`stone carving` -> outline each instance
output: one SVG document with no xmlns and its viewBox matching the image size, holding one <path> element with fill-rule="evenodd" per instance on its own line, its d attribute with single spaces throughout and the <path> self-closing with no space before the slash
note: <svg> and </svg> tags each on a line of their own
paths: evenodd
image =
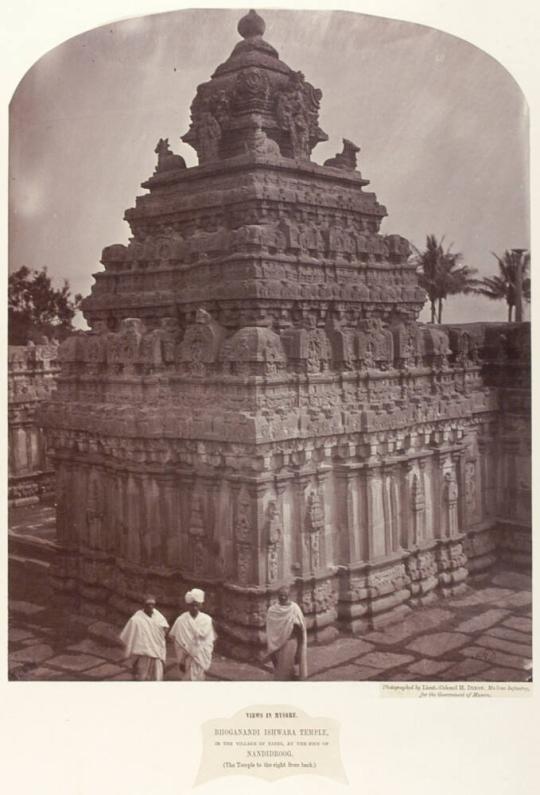
<svg viewBox="0 0 540 795">
<path fill-rule="evenodd" d="M 187 168 L 184 158 L 172 152 L 170 148 L 168 139 L 160 139 L 154 151 L 158 156 L 157 164 L 154 173 L 158 173 L 168 171 Z"/>
<path fill-rule="evenodd" d="M 143 372 L 147 374 L 158 372 L 173 364 L 175 360 L 175 350 L 179 340 L 179 331 L 177 321 L 173 318 L 160 318 L 160 327 L 146 331 L 141 340 L 140 355 Z"/>
<path fill-rule="evenodd" d="M 428 365 L 438 369 L 446 367 L 448 362 L 448 357 L 451 353 L 448 334 L 443 330 L 431 327 L 425 327 L 422 329 L 423 337 L 423 346 Z"/>
<path fill-rule="evenodd" d="M 424 535 L 424 530 L 425 496 L 423 474 L 414 473 L 413 478 L 411 491 L 412 497 L 413 525 L 414 529 L 414 543 L 418 544 L 422 542 Z"/>
<path fill-rule="evenodd" d="M 423 339 L 421 331 L 416 324 L 411 323 L 397 325 L 393 330 L 394 344 L 394 353 L 398 366 L 402 368 L 406 368 L 418 366 L 421 363 L 423 351 Z"/>
<path fill-rule="evenodd" d="M 191 512 L 188 531 L 191 538 L 192 560 L 192 567 L 194 574 L 204 574 L 207 570 L 208 557 L 207 552 L 207 536 L 206 523 L 204 513 L 203 502 L 200 496 L 195 493 L 192 498 Z"/>
<path fill-rule="evenodd" d="M 238 24 L 237 29 L 241 36 L 246 39 L 258 38 L 262 37 L 265 31 L 266 27 L 264 20 L 256 11 L 250 10 L 245 16 L 241 18 Z"/>
<path fill-rule="evenodd" d="M 361 148 L 359 147 L 347 139 L 343 139 L 343 148 L 342 152 L 337 154 L 332 158 L 325 161 L 323 165 L 341 169 L 354 171 L 357 166 L 357 155 Z"/>
<path fill-rule="evenodd" d="M 280 156 L 280 149 L 278 144 L 274 141 L 268 138 L 266 134 L 261 128 L 261 118 L 256 116 L 253 120 L 253 125 L 249 130 L 247 139 L 245 144 L 247 152 L 251 152 L 258 155 L 268 156 L 273 157 Z"/>
<path fill-rule="evenodd" d="M 306 507 L 304 542 L 307 548 L 310 571 L 317 571 L 320 567 L 321 563 L 320 558 L 320 535 L 324 528 L 324 515 L 320 496 L 317 490 L 312 490 L 308 495 Z"/>
<path fill-rule="evenodd" d="M 259 110 L 267 110 L 268 106 L 270 91 L 270 82 L 265 71 L 254 67 L 239 72 L 235 82 L 234 93 L 234 103 L 237 110 L 249 109 L 250 111 Z"/>
<path fill-rule="evenodd" d="M 444 498 L 447 514 L 447 525 L 448 535 L 453 538 L 458 532 L 458 496 L 459 496 L 457 483 L 453 472 L 447 472 L 444 477 L 445 484 L 444 487 Z"/>
<path fill-rule="evenodd" d="M 254 540 L 253 513 L 251 499 L 243 487 L 241 487 L 237 500 L 236 510 L 235 531 L 237 562 L 237 574 L 239 582 L 243 584 L 250 582 L 253 575 L 253 549 L 252 545 Z"/>
<path fill-rule="evenodd" d="M 276 118 L 282 130 L 288 133 L 290 141 L 291 157 L 299 159 L 309 159 L 313 145 L 319 141 L 327 140 L 327 135 L 321 131 L 318 122 L 319 105 L 322 93 L 319 89 L 315 89 L 306 82 L 301 72 L 293 72 L 290 77 L 288 84 L 276 93 Z"/>
<path fill-rule="evenodd" d="M 126 259 L 128 250 L 126 246 L 122 244 L 114 244 L 104 248 L 102 252 L 101 263 L 107 268 L 114 270 L 120 270 Z"/>
<path fill-rule="evenodd" d="M 256 327 L 247 327 L 237 332 L 229 339 L 224 342 L 221 350 L 220 359 L 228 363 L 235 363 L 236 367 L 235 372 L 259 372 L 272 375 L 286 366 L 286 357 L 279 336 L 268 329 Z"/>
<path fill-rule="evenodd" d="M 314 328 L 314 319 L 307 319 L 308 328 L 287 330 L 282 336 L 284 346 L 289 359 L 296 360 L 302 362 L 307 372 L 314 373 L 325 371 L 328 367 L 332 356 L 330 344 L 328 337 L 322 329 Z"/>
<path fill-rule="evenodd" d="M 388 235 L 384 238 L 387 247 L 388 255 L 393 262 L 402 262 L 407 260 L 411 253 L 411 248 L 409 243 L 406 239 L 399 235 Z"/>
<path fill-rule="evenodd" d="M 237 540 L 242 542 L 251 541 L 253 536 L 252 517 L 252 507 L 250 498 L 243 488 L 238 495 L 235 529 L 235 536 Z"/>
<path fill-rule="evenodd" d="M 115 349 L 116 356 L 122 365 L 125 373 L 135 373 L 137 367 L 140 363 L 140 348 L 144 330 L 144 323 L 138 318 L 128 318 L 121 321 L 121 324 L 118 343 L 119 347 Z"/>
<path fill-rule="evenodd" d="M 54 480 L 51 462 L 48 457 L 40 419 L 40 408 L 42 401 L 49 399 L 54 392 L 60 368 L 59 347 L 56 343 L 21 346 L 8 346 L 8 411 L 9 467 L 8 498 L 10 504 L 36 502 L 54 493 Z"/>
<path fill-rule="evenodd" d="M 192 145 L 196 150 L 201 165 L 214 161 L 218 158 L 222 131 L 221 125 L 211 107 L 213 98 L 200 92 L 200 89 L 192 104 L 191 111 L 192 124 L 188 133 L 182 137 L 183 141 Z M 221 105 L 218 111 L 223 123 L 225 122 L 226 112 L 224 105 L 229 105 L 223 96 L 219 94 L 216 98 Z"/>
<path fill-rule="evenodd" d="M 384 327 L 382 321 L 378 317 L 367 321 L 362 321 L 360 325 L 361 330 L 366 332 L 368 341 L 368 365 L 384 370 L 388 369 L 392 364 L 394 357 L 394 349 L 393 336 L 390 330 Z"/>
<path fill-rule="evenodd" d="M 435 559 L 435 555 L 430 551 L 422 551 L 409 557 L 406 562 L 406 570 L 409 580 L 408 587 L 412 597 L 409 604 L 413 605 L 420 604 L 426 604 L 431 596 L 433 599 L 433 590 L 438 586 L 437 567 L 437 563 Z"/>
<path fill-rule="evenodd" d="M 464 495 L 468 518 L 470 522 L 474 522 L 477 512 L 477 485 L 476 460 L 470 460 L 465 463 Z"/>
<path fill-rule="evenodd" d="M 184 337 L 179 347 L 179 360 L 185 364 L 193 375 L 203 376 L 207 371 L 209 366 L 216 360 L 223 333 L 223 329 L 214 321 L 209 313 L 203 309 L 198 309 L 195 318 L 195 322 L 187 327 Z"/>
<path fill-rule="evenodd" d="M 275 582 L 278 578 L 279 574 L 279 559 L 282 533 L 280 516 L 275 501 L 270 501 L 266 511 L 266 518 L 265 531 L 267 547 L 267 578 L 269 583 Z"/>
<path fill-rule="evenodd" d="M 87 534 L 88 545 L 92 548 L 99 549 L 102 544 L 102 524 L 104 516 L 104 499 L 102 483 L 98 472 L 91 472 L 88 483 L 88 493 L 86 503 L 86 512 Z"/>
</svg>

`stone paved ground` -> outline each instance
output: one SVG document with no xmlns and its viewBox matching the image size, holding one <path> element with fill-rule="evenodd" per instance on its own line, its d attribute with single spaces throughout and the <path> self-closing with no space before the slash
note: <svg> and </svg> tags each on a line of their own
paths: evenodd
<svg viewBox="0 0 540 795">
<path fill-rule="evenodd" d="M 499 572 L 458 598 L 438 602 L 435 606 L 418 609 L 401 622 L 359 637 L 343 636 L 330 645 L 309 647 L 310 680 L 433 681 L 475 680 L 496 681 L 527 681 L 531 676 L 531 636 L 530 579 L 521 573 Z M 131 675 L 115 637 L 120 628 L 73 613 L 58 610 L 39 597 L 10 600 L 9 637 L 9 676 L 17 680 L 129 680 Z M 241 663 L 216 655 L 209 676 L 212 680 L 258 680 L 271 679 L 269 668 L 262 665 Z M 170 649 L 165 679 L 180 679 Z"/>
<path fill-rule="evenodd" d="M 342 636 L 328 646 L 311 646 L 308 650 L 309 679 L 313 681 L 351 680 L 388 681 L 526 681 L 531 678 L 532 635 L 531 578 L 522 572 L 497 570 L 476 580 L 465 593 L 413 611 L 399 622 L 361 636 Z M 12 680 L 104 681 L 130 680 L 131 676 L 117 640 L 120 627 L 54 607 L 47 581 L 48 558 L 51 554 L 51 508 L 33 507 L 13 511 L 10 532 L 9 674 Z M 221 681 L 268 680 L 272 678 L 269 667 L 257 664 L 240 663 L 216 654 L 208 679 Z M 174 681 L 180 678 L 171 648 L 165 678 Z M 40 559 L 39 539 L 43 541 L 44 557 Z"/>
</svg>

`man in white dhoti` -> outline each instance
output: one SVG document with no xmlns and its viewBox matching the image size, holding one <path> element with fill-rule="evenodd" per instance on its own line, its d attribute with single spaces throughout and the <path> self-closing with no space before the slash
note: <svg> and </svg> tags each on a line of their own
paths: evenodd
<svg viewBox="0 0 540 795">
<path fill-rule="evenodd" d="M 132 670 L 134 681 L 163 681 L 164 664 L 166 657 L 166 635 L 169 624 L 161 613 L 155 608 L 156 602 L 155 597 L 148 595 L 145 599 L 143 609 L 137 611 L 129 620 L 120 635 L 120 639 L 125 646 L 125 657 L 133 657 L 133 665 Z"/>
<path fill-rule="evenodd" d="M 177 618 L 171 630 L 170 635 L 174 640 L 179 666 L 185 681 L 203 681 L 212 661 L 213 646 L 216 638 L 211 617 L 201 611 L 201 607 L 204 602 L 204 592 L 199 589 L 193 589 L 186 594 L 185 599 L 189 609 Z"/>
<path fill-rule="evenodd" d="M 278 590 L 278 603 L 270 606 L 267 612 L 266 627 L 268 652 L 267 657 L 271 658 L 274 668 L 274 679 L 278 681 L 287 681 L 307 678 L 307 633 L 303 614 L 299 606 L 294 602 L 290 600 L 289 589 L 284 586 Z"/>
</svg>

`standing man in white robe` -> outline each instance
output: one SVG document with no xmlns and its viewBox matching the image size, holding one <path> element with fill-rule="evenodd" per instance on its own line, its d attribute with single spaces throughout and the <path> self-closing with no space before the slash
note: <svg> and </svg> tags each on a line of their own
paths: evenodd
<svg viewBox="0 0 540 795">
<path fill-rule="evenodd" d="M 134 681 L 162 681 L 164 677 L 164 665 L 166 657 L 166 636 L 169 625 L 163 615 L 155 608 L 156 600 L 154 596 L 149 595 L 145 598 L 143 609 L 137 611 L 128 621 L 120 635 L 120 639 L 124 645 L 126 657 L 133 657 L 132 673 Z"/>
<path fill-rule="evenodd" d="M 271 659 L 274 667 L 274 680 L 279 681 L 302 680 L 307 678 L 307 632 L 303 614 L 298 604 L 291 600 L 288 587 L 284 586 L 278 590 L 278 603 L 270 605 L 267 614 L 266 623 L 267 645 L 268 651 L 266 657 Z"/>
<path fill-rule="evenodd" d="M 174 641 L 179 666 L 185 681 L 205 681 L 205 673 L 210 668 L 214 644 L 216 638 L 211 617 L 201 611 L 201 607 L 204 602 L 204 592 L 199 589 L 193 589 L 186 594 L 185 599 L 188 609 L 177 618 L 171 630 L 170 635 Z"/>
</svg>

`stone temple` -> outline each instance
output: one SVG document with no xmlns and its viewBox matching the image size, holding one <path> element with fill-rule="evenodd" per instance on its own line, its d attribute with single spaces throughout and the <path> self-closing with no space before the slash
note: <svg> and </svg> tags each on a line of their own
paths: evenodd
<svg viewBox="0 0 540 795">
<path fill-rule="evenodd" d="M 224 650 L 237 657 L 255 656 L 264 649 L 264 615 L 280 584 L 288 583 L 306 616 L 312 642 L 330 641 L 339 631 L 360 633 L 464 587 L 467 578 L 501 559 L 527 565 L 530 558 L 529 328 L 524 324 L 474 324 L 446 328 L 416 322 L 425 300 L 405 238 L 380 232 L 386 212 L 357 168 L 358 146 L 344 139 L 342 152 L 321 166 L 311 161 L 312 148 L 328 138 L 319 125 L 320 90 L 286 65 L 263 36 L 266 24 L 252 11 L 237 24 L 241 38 L 228 58 L 197 91 L 191 107 L 191 126 L 182 139 L 197 151 L 199 164 L 192 168 L 161 139 L 154 173 L 143 185 L 146 191 L 125 214 L 132 236 L 128 245 L 108 245 L 83 311 L 92 331 L 77 333 L 61 345 L 58 391 L 42 410 L 49 454 L 56 468 L 58 556 L 53 569 L 57 590 L 95 613 L 126 615 L 146 589 L 155 592 L 162 606 L 177 608 L 187 588 L 203 587 Z"/>
</svg>

